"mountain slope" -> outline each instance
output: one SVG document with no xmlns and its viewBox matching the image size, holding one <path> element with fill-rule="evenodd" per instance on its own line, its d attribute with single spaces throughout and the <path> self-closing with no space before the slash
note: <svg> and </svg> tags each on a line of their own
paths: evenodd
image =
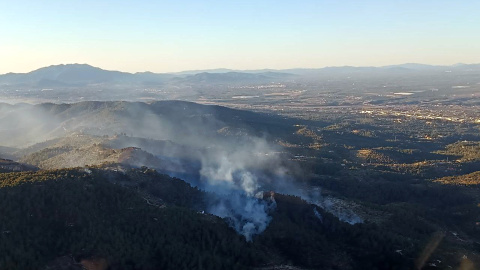
<svg viewBox="0 0 480 270">
<path fill-rule="evenodd" d="M 402 249 L 406 255 L 417 252 L 417 241 L 411 241 L 396 233 L 380 230 L 377 226 L 369 224 L 353 226 L 342 222 L 320 208 L 309 204 L 297 197 L 265 193 L 264 198 L 276 201 L 276 208 L 272 210 L 272 223 L 263 234 L 248 242 L 227 225 L 231 221 L 227 218 L 223 219 L 198 211 L 207 206 L 216 195 L 199 191 L 179 179 L 169 177 L 148 169 L 130 169 L 123 167 L 91 167 L 86 169 L 68 169 L 34 172 L 0 174 L 0 265 L 1 269 L 37 269 L 42 265 L 59 263 L 55 258 L 71 255 L 78 261 L 102 260 L 112 269 L 243 269 L 257 267 L 279 267 L 283 265 L 295 265 L 309 269 L 383 269 L 387 268 L 408 269 L 413 261 L 396 253 L 395 249 Z"/>
<path fill-rule="evenodd" d="M 31 171 L 35 171 L 39 168 L 37 168 L 28 164 L 19 163 L 11 160 L 7 159 L 0 158 L 0 173 L 8 172 L 12 172 Z"/>
<path fill-rule="evenodd" d="M 255 73 L 239 72 L 213 73 L 201 72 L 197 74 L 163 74 L 148 72 L 126 73 L 128 72 L 112 71 L 106 70 L 85 64 L 64 64 L 45 67 L 26 73 L 11 73 L 0 75 L 0 84 L 8 85 L 29 86 L 46 88 L 50 88 L 77 86 L 84 86 L 102 84 L 108 84 L 113 85 L 117 84 L 156 85 L 160 85 L 164 83 L 188 83 L 192 84 L 201 83 L 213 84 L 224 83 L 254 83 L 267 82 L 274 80 L 291 78 L 293 74 L 282 73 L 278 72 L 269 72 Z"/>
<path fill-rule="evenodd" d="M 190 269 L 194 267 L 208 269 L 242 269 L 249 265 L 261 262 L 261 253 L 245 242 L 237 234 L 218 218 L 197 213 L 187 209 L 173 206 L 161 207 L 144 199 L 135 192 L 116 185 L 106 179 L 107 175 L 75 170 L 60 170 L 35 173 L 0 174 L 0 227 L 0 269 L 37 269 L 60 256 L 72 254 L 77 260 L 104 257 L 111 269 Z M 168 178 L 164 180 L 156 176 L 157 181 L 173 181 Z M 112 176 L 120 179 L 120 173 Z"/>
<path fill-rule="evenodd" d="M 138 73 L 134 74 L 125 72 L 105 70 L 85 64 L 71 64 L 63 65 L 64 64 L 45 67 L 26 73 L 11 73 L 0 75 L 0 84 L 25 85 L 29 85 L 41 87 L 56 87 L 83 86 L 93 84 L 118 83 L 160 83 L 172 76 L 152 73 Z"/>
<path fill-rule="evenodd" d="M 18 145 L 23 147 L 50 139 L 64 136 L 75 132 L 101 136 L 106 135 L 125 134 L 146 138 L 169 140 L 176 142 L 180 142 L 192 139 L 185 131 L 189 130 L 197 136 L 211 136 L 221 138 L 216 131 L 226 127 L 244 129 L 253 135 L 272 134 L 288 134 L 294 130 L 292 125 L 301 121 L 293 122 L 278 116 L 231 109 L 218 106 L 209 106 L 179 101 L 159 101 L 150 104 L 139 102 L 84 102 L 69 104 L 51 104 L 47 103 L 36 105 L 19 104 L 15 105 L 4 105 L 0 119 L 0 124 L 4 127 L 0 132 L 0 137 L 6 146 Z"/>
</svg>

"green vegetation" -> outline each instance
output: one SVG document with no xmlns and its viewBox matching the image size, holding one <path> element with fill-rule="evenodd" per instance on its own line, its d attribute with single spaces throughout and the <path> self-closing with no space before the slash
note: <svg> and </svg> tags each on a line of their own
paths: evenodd
<svg viewBox="0 0 480 270">
<path fill-rule="evenodd" d="M 476 186 L 480 185 L 480 171 L 479 171 L 468 174 L 457 176 L 444 177 L 436 180 L 434 181 L 443 184 L 454 185 Z"/>
<path fill-rule="evenodd" d="M 480 149 L 477 127 L 447 121 L 425 120 L 392 114 L 387 110 L 370 115 L 358 115 L 354 112 L 328 111 L 319 118 L 328 122 L 295 119 L 180 102 L 146 104 L 121 102 L 107 103 L 86 102 L 72 105 L 50 105 L 52 110 L 64 111 L 62 121 L 77 119 L 81 131 L 22 149 L 6 149 L 17 160 L 46 169 L 90 166 L 85 168 L 15 173 L 11 172 L 30 168 L 12 161 L 0 163 L 0 269 L 24 269 L 39 268 L 71 254 L 77 261 L 86 258 L 105 260 L 111 269 L 212 269 L 273 268 L 279 265 L 293 265 L 307 269 L 412 269 L 432 237 L 440 235 L 442 239 L 437 248 L 424 263 L 442 260 L 441 269 L 458 266 L 463 255 L 479 266 L 480 258 L 477 254 L 480 237 L 480 202 L 479 183 Z M 260 157 L 274 157 L 271 163 L 251 169 L 259 178 L 262 191 L 287 189 L 291 192 L 319 192 L 318 203 L 326 209 L 308 203 L 298 197 L 275 193 L 277 208 L 267 213 L 273 218 L 267 229 L 250 243 L 228 226 L 229 221 L 201 212 L 207 210 L 216 195 L 204 192 L 166 174 L 181 175 L 195 183 L 204 161 L 198 157 L 209 158 L 219 155 L 231 145 L 241 145 L 251 135 L 279 144 L 268 151 L 253 151 L 241 158 Z M 156 136 L 164 130 L 153 129 L 166 119 L 171 119 L 171 134 L 201 134 L 198 144 L 185 144 L 188 139 Z M 352 225 L 341 221 L 343 208 L 329 208 L 322 198 L 333 198 L 365 222 Z M 291 187 L 279 186 L 274 170 L 278 168 L 285 172 L 285 181 L 293 180 Z M 146 127 L 137 119 L 159 115 L 163 120 Z M 206 128 L 190 131 L 199 123 L 206 123 Z"/>
<path fill-rule="evenodd" d="M 438 152 L 444 154 L 448 155 L 452 155 L 460 157 L 461 161 L 471 161 L 480 160 L 480 142 L 474 141 L 460 141 L 455 143 L 447 145 L 445 150 L 444 151 L 440 151 Z"/>
<path fill-rule="evenodd" d="M 414 256 L 419 247 L 419 242 L 403 236 L 397 231 L 393 231 L 386 226 L 381 227 L 372 223 L 350 225 L 340 221 L 331 214 L 327 213 L 318 207 L 313 207 L 307 204 L 298 197 L 276 194 L 277 209 L 273 215 L 273 221 L 264 233 L 258 237 L 258 241 L 266 245 L 272 250 L 291 260 L 295 264 L 311 269 L 410 269 L 413 263 L 407 256 Z M 405 250 L 406 258 L 394 251 L 399 249 Z M 420 236 L 419 240 L 427 235 L 430 230 L 425 230 Z M 315 216 L 315 211 L 321 214 L 321 220 Z"/>
<path fill-rule="evenodd" d="M 187 209 L 170 205 L 164 208 L 150 205 L 134 191 L 113 183 L 97 172 L 90 174 L 82 170 L 74 170 L 70 169 L 32 173 L 18 173 L 0 174 L 0 255 L 0 269 L 36 269 L 59 256 L 72 254 L 79 259 L 93 256 L 106 258 L 112 269 L 239 269 L 262 262 L 262 253 L 246 242 L 223 222 L 216 217 L 200 214 Z"/>
<path fill-rule="evenodd" d="M 273 220 L 265 232 L 255 238 L 253 243 L 248 243 L 221 219 L 192 209 L 200 209 L 206 205 L 206 194 L 178 179 L 168 177 L 148 168 L 131 169 L 109 165 L 109 168 L 93 167 L 86 169 L 70 169 L 0 174 L 0 269 L 30 269 L 45 265 L 59 257 L 71 254 L 78 261 L 84 258 L 104 258 L 111 269 L 239 269 L 272 265 L 291 264 L 316 269 L 410 269 L 414 262 L 412 258 L 421 250 L 424 239 L 428 239 L 435 229 L 431 222 L 418 218 L 425 214 L 424 209 L 388 206 L 392 215 L 383 224 L 369 223 L 350 225 L 340 221 L 331 214 L 318 207 L 307 203 L 298 197 L 274 194 L 277 206 L 272 213 Z M 396 253 L 398 249 L 403 250 L 403 255 Z"/>
</svg>

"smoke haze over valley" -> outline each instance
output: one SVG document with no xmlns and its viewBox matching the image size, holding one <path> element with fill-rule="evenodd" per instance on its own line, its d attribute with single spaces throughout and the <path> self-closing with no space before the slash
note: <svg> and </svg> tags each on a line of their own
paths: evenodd
<svg viewBox="0 0 480 270">
<path fill-rule="evenodd" d="M 44 179 L 43 172 L 62 174 L 65 169 L 82 178 L 96 179 L 132 192 L 148 207 L 162 209 L 180 206 L 194 212 L 193 220 L 222 218 L 219 223 L 233 230 L 254 249 L 267 253 L 243 265 L 292 265 L 317 268 L 363 269 L 371 263 L 404 266 L 417 265 L 416 255 L 423 247 L 423 241 L 412 242 L 406 239 L 413 236 L 426 240 L 440 226 L 447 230 L 446 243 L 430 261 L 447 256 L 444 265 L 455 264 L 457 250 L 468 247 L 447 238 L 453 208 L 464 209 L 463 221 L 455 225 L 465 238 L 475 239 L 476 231 L 469 229 L 479 210 L 470 207 L 475 200 L 470 194 L 471 187 L 453 188 L 445 177 L 475 173 L 479 162 L 477 154 L 457 152 L 461 140 L 474 148 L 478 139 L 480 70 L 478 65 L 434 66 L 411 64 L 382 67 L 346 67 L 314 69 L 242 71 L 224 70 L 183 72 L 174 74 L 130 73 L 104 70 L 87 65 L 72 64 L 46 67 L 29 73 L 0 75 L 0 91 L 3 102 L 0 106 L 0 171 L 31 174 L 27 179 Z M 70 252 L 79 258 L 104 258 L 111 267 L 124 269 L 116 254 L 91 247 L 86 255 L 68 248 L 54 254 L 58 259 Z M 353 255 L 360 250 L 372 248 L 362 240 L 371 234 L 375 242 L 389 250 L 384 259 L 370 259 L 380 251 L 373 249 L 371 254 Z M 410 224 L 417 224 L 427 233 L 419 233 L 416 228 L 404 228 L 399 221 L 405 211 L 412 211 L 410 205 L 426 211 L 427 221 L 420 218 L 424 213 L 408 217 Z M 67 226 L 86 228 L 82 221 L 72 222 L 66 217 Z M 375 228 L 390 229 L 388 234 L 373 233 Z M 303 244 L 304 256 L 294 253 Z M 45 262 L 58 264 L 50 254 Z M 348 246 L 352 251 L 337 252 Z M 445 218 L 436 219 L 439 210 Z M 341 266 L 346 257 L 351 262 Z M 436 203 L 438 195 L 445 199 Z M 292 246 L 288 242 L 302 241 Z M 317 246 L 317 251 L 307 251 Z"/>
<path fill-rule="evenodd" d="M 108 163 L 124 163 L 136 167 L 149 166 L 174 176 L 181 176 L 195 186 L 219 195 L 207 210 L 222 217 L 227 217 L 234 221 L 233 226 L 249 240 L 256 234 L 261 233 L 269 223 L 268 209 L 272 207 L 254 196 L 262 185 L 269 184 L 273 186 L 277 182 L 287 178 L 286 171 L 279 156 L 281 152 L 279 147 L 267 142 L 265 138 L 249 135 L 254 132 L 262 133 L 261 129 L 246 125 L 239 119 L 246 113 L 224 108 L 197 105 L 192 103 L 167 101 L 148 104 L 123 102 L 85 102 L 72 104 L 2 105 L 2 142 L 8 142 L 8 147 L 21 147 L 29 144 L 30 147 L 11 152 L 10 155 L 24 155 L 22 161 L 36 165 L 43 169 L 78 167 Z M 275 116 L 261 115 L 264 122 Z M 224 124 L 217 116 L 230 122 Z M 247 113 L 244 117 L 253 117 Z"/>
<path fill-rule="evenodd" d="M 284 1 L 75 1 L 43 1 L 19 0 L 0 3 L 0 195 L 0 270 L 206 270 L 314 270 L 414 270 L 480 269 L 480 55 L 478 1 Z"/>
<path fill-rule="evenodd" d="M 0 75 L 1 104 L 0 109 L 1 171 L 19 173 L 26 171 L 43 178 L 42 173 L 67 169 L 93 179 L 98 179 L 133 192 L 148 207 L 158 208 L 185 207 L 199 217 L 221 218 L 221 223 L 232 229 L 254 248 L 268 253 L 245 265 L 279 265 L 283 263 L 307 267 L 332 267 L 364 269 L 364 258 L 378 254 L 376 250 L 358 257 L 353 253 L 369 246 L 361 240 L 375 228 L 394 228 L 384 236 L 373 233 L 378 245 L 387 245 L 390 253 L 374 264 L 411 265 L 419 262 L 408 258 L 416 257 L 424 242 L 404 241 L 413 235 L 426 240 L 440 225 L 449 230 L 452 207 L 465 209 L 464 220 L 456 225 L 465 237 L 476 237 L 467 225 L 475 221 L 477 210 L 470 207 L 475 200 L 469 194 L 470 187 L 453 191 L 446 177 L 477 172 L 478 156 L 470 153 L 462 160 L 463 152 L 455 152 L 461 140 L 474 146 L 478 139 L 478 97 L 480 70 L 478 65 L 434 66 L 411 64 L 382 67 L 346 67 L 315 69 L 240 71 L 224 70 L 183 72 L 174 74 L 130 73 L 104 70 L 87 65 L 74 64 L 46 67 L 29 73 Z M 410 224 L 421 222 L 426 234 L 402 227 L 398 221 L 410 204 L 427 210 L 427 222 L 414 216 L 408 217 Z M 81 258 L 105 257 L 109 265 L 122 264 L 114 254 L 92 248 L 87 255 L 71 251 Z M 292 251 L 299 245 L 284 245 L 282 241 L 303 241 L 305 251 L 319 245 L 317 251 L 300 256 Z M 447 239 L 435 258 L 442 258 L 449 252 L 465 247 Z M 349 267 L 340 266 L 339 262 L 319 253 L 350 259 Z M 339 253 L 329 246 L 353 248 L 351 252 Z M 455 264 L 457 251 L 448 256 L 445 264 Z M 348 236 L 357 232 L 361 237 L 348 245 Z M 67 218 L 66 224 L 86 228 L 81 222 L 73 223 Z M 438 221 L 436 211 L 441 211 L 444 218 Z M 437 196 L 443 196 L 444 201 L 433 203 Z M 54 255 L 63 256 L 67 250 Z"/>
</svg>

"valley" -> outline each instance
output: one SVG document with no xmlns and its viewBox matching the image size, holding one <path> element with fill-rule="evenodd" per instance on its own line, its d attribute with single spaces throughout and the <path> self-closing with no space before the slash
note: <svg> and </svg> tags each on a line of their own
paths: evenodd
<svg viewBox="0 0 480 270">
<path fill-rule="evenodd" d="M 0 270 L 441 270 L 480 270 L 480 37 L 480 1 L 190 1 L 21 1 L 3 1 L 0 5 L 0 217 Z"/>
<path fill-rule="evenodd" d="M 86 263 L 100 263 L 109 269 L 454 269 L 464 265 L 480 265 L 478 250 L 480 244 L 479 133 L 479 66 L 447 67 L 457 72 L 445 73 L 446 67 L 429 67 L 424 70 L 393 71 L 388 68 L 377 68 L 373 71 L 360 68 L 242 72 L 183 74 L 149 74 L 150 86 L 141 90 L 145 77 L 68 65 L 55 68 L 55 73 L 66 70 L 60 77 L 15 75 L 15 82 L 0 76 L 2 100 L 0 107 L 0 255 L 0 269 L 59 269 L 81 267 Z M 77 69 L 90 71 L 89 76 L 74 80 Z M 50 89 L 39 89 L 42 78 L 48 78 Z"/>
</svg>

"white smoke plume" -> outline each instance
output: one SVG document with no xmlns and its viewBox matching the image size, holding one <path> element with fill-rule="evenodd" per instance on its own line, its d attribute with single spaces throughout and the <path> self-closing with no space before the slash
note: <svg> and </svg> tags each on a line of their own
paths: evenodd
<svg viewBox="0 0 480 270">
<path fill-rule="evenodd" d="M 333 214 L 334 215 L 341 221 L 348 223 L 352 225 L 359 223 L 363 223 L 365 221 L 353 211 L 350 206 L 346 205 L 339 200 L 338 199 L 330 198 L 325 198 L 324 200 L 317 204 L 321 207 L 326 211 Z"/>
<path fill-rule="evenodd" d="M 219 120 L 215 107 L 203 106 L 191 103 L 169 101 L 149 104 L 125 102 L 85 102 L 70 104 L 50 104 L 5 106 L 1 108 L 5 115 L 0 124 L 6 123 L 0 133 L 6 141 L 13 134 L 22 134 L 21 140 L 7 144 L 18 147 L 24 147 L 28 144 L 61 137 L 73 132 L 97 136 L 115 136 L 115 145 L 123 147 L 139 147 L 153 154 L 155 158 L 167 161 L 162 164 L 175 164 L 174 168 L 158 168 L 168 173 L 182 167 L 183 179 L 204 190 L 217 194 L 206 211 L 227 219 L 231 226 L 250 241 L 254 235 L 261 233 L 266 229 L 271 219 L 269 213 L 275 206 L 274 200 L 257 198 L 255 194 L 263 189 L 264 183 L 271 184 L 284 178 L 287 170 L 282 167 L 277 148 L 265 139 L 245 131 L 249 128 L 235 119 L 225 123 Z M 126 138 L 142 138 L 134 143 Z M 234 118 L 236 114 L 222 109 L 222 113 L 232 113 Z M 16 119 L 15 126 L 12 125 L 11 119 Z M 158 147 L 159 142 L 163 142 L 164 147 Z M 125 134 L 119 137 L 114 134 Z"/>
<path fill-rule="evenodd" d="M 263 199 L 261 190 L 261 182 L 266 181 L 272 181 L 271 177 L 281 178 L 285 176 L 281 174 L 274 174 L 268 178 L 259 172 L 269 164 L 275 162 L 276 156 L 272 154 L 273 150 L 265 141 L 259 138 L 249 138 L 249 140 L 244 140 L 242 144 L 227 148 L 224 147 L 215 151 L 210 151 L 208 154 L 201 157 L 201 162 L 200 179 L 204 189 L 219 194 L 211 204 L 207 211 L 213 214 L 227 219 L 229 223 L 236 231 L 245 236 L 247 241 L 251 241 L 254 235 L 262 233 L 267 227 L 271 220 L 269 212 L 277 206 L 273 198 Z M 259 176 L 263 178 L 259 180 Z"/>
<path fill-rule="evenodd" d="M 237 192 L 233 192 L 225 195 L 220 195 L 214 203 L 213 202 L 207 212 L 209 212 L 220 217 L 227 219 L 227 221 L 236 231 L 245 236 L 247 241 L 252 241 L 253 236 L 262 233 L 267 227 L 271 220 L 269 213 L 272 210 L 276 207 L 276 203 L 273 197 L 264 200 L 262 197 L 248 195 Z"/>
<path fill-rule="evenodd" d="M 317 208 L 313 208 L 314 215 L 321 221 L 319 222 L 323 222 L 323 218 L 319 212 L 318 212 Z"/>
<path fill-rule="evenodd" d="M 48 144 L 45 140 L 58 138 L 74 133 L 88 134 L 102 137 L 123 134 L 110 142 L 117 148 L 138 147 L 152 154 L 164 165 L 159 170 L 187 181 L 191 184 L 214 194 L 206 210 L 212 214 L 225 218 L 233 228 L 249 241 L 266 229 L 271 220 L 270 213 L 276 205 L 273 198 L 260 199 L 255 194 L 270 190 L 304 198 L 336 216 L 341 220 L 353 224 L 364 221 L 349 207 L 334 198 L 322 198 L 319 190 L 303 189 L 289 175 L 289 170 L 284 165 L 281 155 L 282 150 L 254 132 L 237 119 L 236 113 L 222 108 L 221 113 L 231 114 L 231 119 L 226 123 L 220 120 L 218 108 L 183 102 L 168 101 L 149 104 L 138 102 L 85 102 L 70 104 L 8 105 L 0 103 L 0 137 L 4 146 L 12 146 L 22 148 L 34 143 L 41 143 L 32 148 L 40 150 Z M 136 160 L 140 163 L 148 161 Z"/>
<path fill-rule="evenodd" d="M 321 195 L 320 188 L 309 188 L 307 192 L 305 189 L 294 189 L 296 194 L 295 195 L 305 198 L 308 202 L 313 204 L 332 214 L 340 220 L 349 224 L 352 225 L 359 223 L 363 223 L 364 221 L 354 210 L 352 206 L 355 203 L 350 203 L 335 197 L 327 196 L 325 197 Z M 314 215 L 321 220 L 323 219 L 315 207 L 314 210 Z"/>
</svg>

